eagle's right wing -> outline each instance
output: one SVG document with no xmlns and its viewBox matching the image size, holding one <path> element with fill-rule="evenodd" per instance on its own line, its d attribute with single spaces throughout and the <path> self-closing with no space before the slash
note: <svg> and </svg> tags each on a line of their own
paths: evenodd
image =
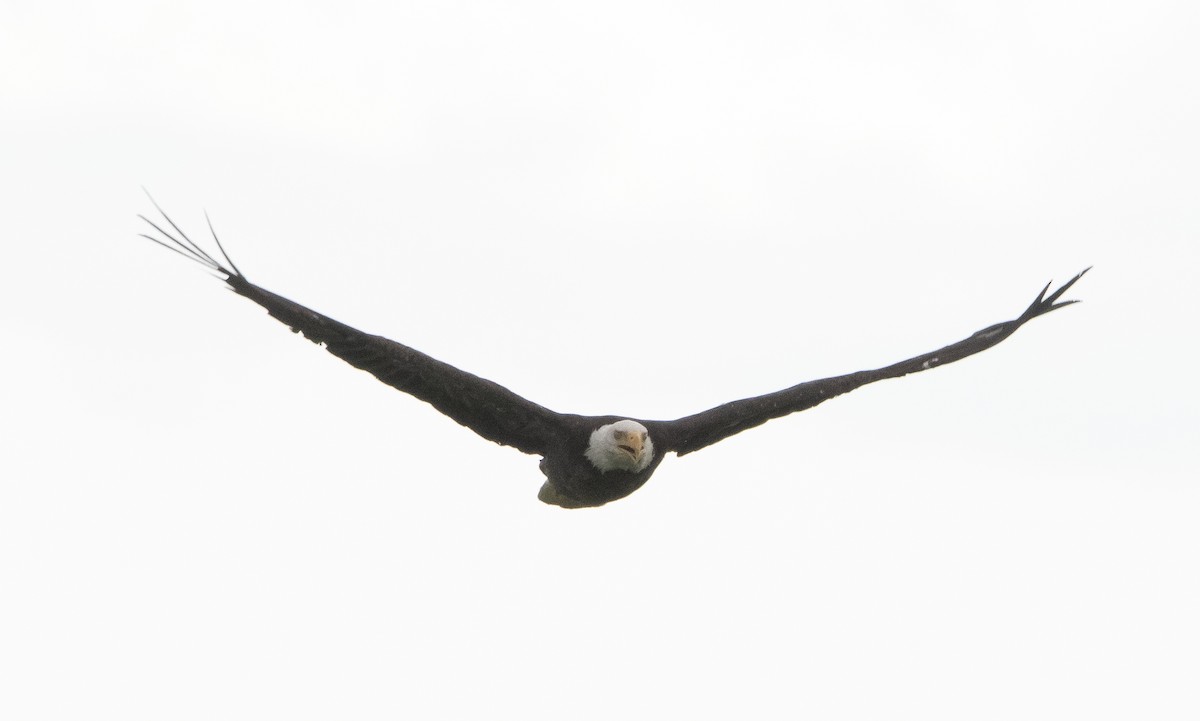
<svg viewBox="0 0 1200 721">
<path fill-rule="evenodd" d="M 524 398 L 498 384 L 461 370 L 406 346 L 379 336 L 367 334 L 253 284 L 245 278 L 225 253 L 214 233 L 223 262 L 198 247 L 163 212 L 163 217 L 175 234 L 142 216 L 162 237 L 143 236 L 221 274 L 235 292 L 266 308 L 269 314 L 313 342 L 322 345 L 331 353 L 354 366 L 370 373 L 382 382 L 428 403 L 442 413 L 488 440 L 513 447 L 530 454 L 544 454 L 565 431 L 561 415 Z"/>
</svg>

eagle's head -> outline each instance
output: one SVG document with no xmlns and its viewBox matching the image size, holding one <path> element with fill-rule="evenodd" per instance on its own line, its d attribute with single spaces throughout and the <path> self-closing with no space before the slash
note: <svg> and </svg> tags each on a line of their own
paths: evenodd
<svg viewBox="0 0 1200 721">
<path fill-rule="evenodd" d="M 654 458 L 654 448 L 646 427 L 634 420 L 621 420 L 616 422 L 604 425 L 592 432 L 585 455 L 596 468 L 603 472 L 618 470 L 637 473 L 648 467 Z"/>
</svg>

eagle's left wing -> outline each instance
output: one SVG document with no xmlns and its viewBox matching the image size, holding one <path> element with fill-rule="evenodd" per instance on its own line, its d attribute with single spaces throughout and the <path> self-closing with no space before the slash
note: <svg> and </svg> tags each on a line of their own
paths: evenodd
<svg viewBox="0 0 1200 721">
<path fill-rule="evenodd" d="M 657 449 L 674 451 L 681 455 L 695 451 L 770 420 L 813 407 L 829 399 L 876 381 L 903 376 L 951 363 L 989 348 L 1001 342 L 1029 320 L 1078 301 L 1058 301 L 1062 294 L 1087 273 L 1087 268 L 1048 296 L 1049 283 L 1027 310 L 1016 319 L 990 326 L 959 342 L 883 368 L 806 382 L 778 392 L 732 402 L 689 416 L 672 421 L 648 422 Z"/>
</svg>

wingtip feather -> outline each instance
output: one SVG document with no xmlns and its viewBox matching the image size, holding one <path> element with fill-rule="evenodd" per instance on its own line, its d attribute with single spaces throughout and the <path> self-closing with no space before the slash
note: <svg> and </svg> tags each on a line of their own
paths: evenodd
<svg viewBox="0 0 1200 721">
<path fill-rule="evenodd" d="M 1093 266 L 1089 266 L 1077 274 L 1048 296 L 1046 294 L 1053 283 L 1053 280 L 1045 286 L 1034 301 L 1021 316 L 1021 320 L 1028 320 L 1032 318 L 1081 301 L 1077 300 L 1058 301 L 1060 297 L 1087 273 Z"/>
<path fill-rule="evenodd" d="M 161 238 L 142 233 L 139 235 L 202 265 L 210 270 L 226 276 L 222 279 L 228 282 L 231 278 L 244 278 L 241 272 L 228 255 L 216 234 L 207 212 L 205 212 L 205 218 L 214 241 L 224 261 L 219 261 L 192 241 L 180 227 L 166 214 L 146 188 L 142 185 L 142 190 L 175 234 L 141 214 L 136 215 L 160 234 Z"/>
</svg>

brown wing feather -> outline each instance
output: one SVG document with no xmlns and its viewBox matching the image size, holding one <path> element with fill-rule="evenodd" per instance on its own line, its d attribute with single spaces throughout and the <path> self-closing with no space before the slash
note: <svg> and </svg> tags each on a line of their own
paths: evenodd
<svg viewBox="0 0 1200 721">
<path fill-rule="evenodd" d="M 697 414 L 666 422 L 653 422 L 651 428 L 657 448 L 674 451 L 681 455 L 690 453 L 773 419 L 811 408 L 829 399 L 877 381 L 905 376 L 957 361 L 998 344 L 1029 320 L 1078 301 L 1058 301 L 1062 294 L 1086 273 L 1085 269 L 1048 297 L 1049 283 L 1024 313 L 1016 319 L 988 327 L 959 342 L 882 368 L 806 382 L 778 392 L 727 403 Z"/>
</svg>

